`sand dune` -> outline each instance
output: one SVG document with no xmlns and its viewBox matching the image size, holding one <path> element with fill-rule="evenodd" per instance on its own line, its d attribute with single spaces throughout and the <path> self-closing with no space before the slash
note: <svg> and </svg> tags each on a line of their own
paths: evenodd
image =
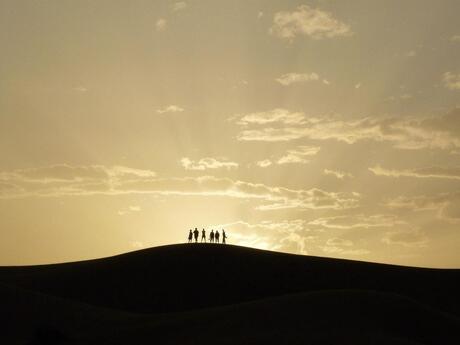
<svg viewBox="0 0 460 345">
<path fill-rule="evenodd" d="M 10 344 L 68 344 L 142 344 L 146 343 L 185 344 L 297 344 L 458 344 L 460 339 L 458 335 L 460 306 L 458 293 L 460 270 L 442 270 L 406 267 L 324 258 L 283 254 L 240 247 L 193 244 L 158 247 L 103 259 L 52 265 L 0 268 L 0 300 L 6 327 L 3 336 Z"/>
</svg>

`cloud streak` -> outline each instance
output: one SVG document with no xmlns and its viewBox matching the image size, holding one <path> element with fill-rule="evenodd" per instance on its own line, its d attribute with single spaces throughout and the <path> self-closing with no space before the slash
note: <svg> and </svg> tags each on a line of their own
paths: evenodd
<svg viewBox="0 0 460 345">
<path fill-rule="evenodd" d="M 378 176 L 394 177 L 397 178 L 402 177 L 425 178 L 448 179 L 460 180 L 460 167 L 430 167 L 411 169 L 405 169 L 401 170 L 393 169 L 386 169 L 382 167 L 378 165 L 368 169 L 373 173 Z"/>
<path fill-rule="evenodd" d="M 315 81 L 319 80 L 319 75 L 315 73 L 309 73 L 311 74 L 305 73 L 287 73 L 275 79 L 276 81 L 284 86 L 288 86 L 295 83 L 303 83 L 311 81 Z"/>
<path fill-rule="evenodd" d="M 96 166 L 72 166 L 63 164 L 47 167 L 17 170 L 0 173 L 0 199 L 35 197 L 50 197 L 106 195 L 147 194 L 165 196 L 192 196 L 211 197 L 216 196 L 251 200 L 257 202 L 256 209 L 263 211 L 283 209 L 335 209 L 339 210 L 353 208 L 358 206 L 360 198 L 359 193 L 330 192 L 315 188 L 309 189 L 292 189 L 211 176 L 167 178 L 160 178 L 152 171 L 118 166 L 114 167 Z"/>
<path fill-rule="evenodd" d="M 428 211 L 436 211 L 438 219 L 449 222 L 454 223 L 460 222 L 460 193 L 458 190 L 457 192 L 443 193 L 432 195 L 406 196 L 401 196 L 394 198 L 388 199 L 385 203 L 386 206 L 393 209 L 401 209 L 413 212 Z"/>
<path fill-rule="evenodd" d="M 180 160 L 181 165 L 187 170 L 195 170 L 202 171 L 210 169 L 218 169 L 222 168 L 229 169 L 234 169 L 238 168 L 239 164 L 235 162 L 233 162 L 226 160 L 220 160 L 213 158 L 208 157 L 204 158 L 197 161 L 194 161 L 187 157 L 185 157 Z"/>
<path fill-rule="evenodd" d="M 289 164 L 296 163 L 305 164 L 310 162 L 306 157 L 314 156 L 320 151 L 320 147 L 310 146 L 300 146 L 295 149 L 288 150 L 286 154 L 277 160 L 277 164 Z"/>
<path fill-rule="evenodd" d="M 353 178 L 353 175 L 350 173 L 345 172 L 336 170 L 324 169 L 323 172 L 326 175 L 333 176 L 339 179 L 344 179 L 345 177 L 352 178 Z"/>
<path fill-rule="evenodd" d="M 386 117 L 382 118 L 368 117 L 355 120 L 347 120 L 337 117 L 314 117 L 308 116 L 301 112 L 292 113 L 285 109 L 278 109 L 268 112 L 262 112 L 236 116 L 232 120 L 242 127 L 237 136 L 238 141 L 254 141 L 275 142 L 290 141 L 305 138 L 316 140 L 333 140 L 350 144 L 365 140 L 390 143 L 395 148 L 411 150 L 424 149 L 451 149 L 460 148 L 460 108 L 456 108 L 442 116 L 437 116 L 418 118 L 406 118 Z"/>
<path fill-rule="evenodd" d="M 372 228 L 389 227 L 393 227 L 397 225 L 405 224 L 405 222 L 400 220 L 394 215 L 387 215 L 383 214 L 369 215 L 357 214 L 359 215 L 353 215 L 339 216 L 319 218 L 309 222 L 308 225 L 311 226 L 318 226 L 329 229 L 338 229 L 345 230 L 359 228 L 363 228 L 367 229 Z"/>
<path fill-rule="evenodd" d="M 361 249 L 353 248 L 354 244 L 352 241 L 337 237 L 334 237 L 327 240 L 325 245 L 318 247 L 328 254 L 343 255 L 365 255 L 370 253 L 370 251 L 365 249 Z"/>
<path fill-rule="evenodd" d="M 416 229 L 409 229 L 411 230 L 394 231 L 390 231 L 386 233 L 382 239 L 382 242 L 388 245 L 398 245 L 408 247 L 423 247 L 427 245 L 428 239 L 426 235 L 422 232 Z"/>
<path fill-rule="evenodd" d="M 184 110 L 185 109 L 181 107 L 176 105 L 168 105 L 170 106 L 166 106 L 157 110 L 157 113 L 163 114 L 164 113 L 170 113 L 183 112 Z"/>
<path fill-rule="evenodd" d="M 258 112 L 250 113 L 242 115 L 236 115 L 229 120 L 235 121 L 236 119 L 236 123 L 241 126 L 256 125 L 280 124 L 285 125 L 301 125 L 306 123 L 305 113 L 301 112 L 290 112 L 289 110 L 281 108 L 277 108 L 270 111 L 262 112 Z"/>
</svg>

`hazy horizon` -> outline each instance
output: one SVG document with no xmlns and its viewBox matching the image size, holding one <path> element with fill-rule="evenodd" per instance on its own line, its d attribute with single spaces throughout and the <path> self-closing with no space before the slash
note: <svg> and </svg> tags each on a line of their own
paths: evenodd
<svg viewBox="0 0 460 345">
<path fill-rule="evenodd" d="M 285 252 L 426 267 L 460 267 L 460 51 L 459 2 L 454 0 L 316 1 L 265 0 L 243 1 L 57 1 L 0 1 L 0 265 L 37 264 L 91 259 L 158 245 L 186 242 L 189 228 L 227 229 L 228 243 Z"/>
</svg>

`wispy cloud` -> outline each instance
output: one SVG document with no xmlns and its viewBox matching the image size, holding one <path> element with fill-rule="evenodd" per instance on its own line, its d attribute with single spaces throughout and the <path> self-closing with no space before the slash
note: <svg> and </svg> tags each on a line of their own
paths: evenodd
<svg viewBox="0 0 460 345">
<path fill-rule="evenodd" d="M 145 242 L 139 241 L 130 241 L 129 243 L 132 248 L 138 249 L 142 249 L 146 247 L 147 246 L 143 243 Z"/>
<path fill-rule="evenodd" d="M 257 223 L 250 223 L 243 221 L 238 221 L 230 223 L 216 225 L 212 228 L 224 228 L 235 243 L 240 245 L 286 252 L 301 254 L 308 254 L 308 248 L 317 238 L 305 227 L 306 221 L 299 219 L 294 220 L 272 221 L 264 221 Z"/>
<path fill-rule="evenodd" d="M 411 211 L 435 211 L 438 218 L 448 222 L 456 223 L 460 222 L 460 192 L 443 193 L 432 195 L 408 196 L 401 196 L 389 199 L 384 203 L 387 207 L 395 209 L 405 209 Z"/>
<path fill-rule="evenodd" d="M 277 160 L 277 164 L 286 164 L 299 163 L 304 164 L 310 162 L 306 157 L 314 156 L 320 151 L 320 147 L 314 146 L 299 146 L 294 149 L 288 150 L 286 154 Z"/>
<path fill-rule="evenodd" d="M 83 93 L 88 91 L 88 89 L 86 87 L 82 86 L 76 86 L 78 87 L 74 87 L 73 89 L 78 92 L 82 92 Z"/>
<path fill-rule="evenodd" d="M 283 155 L 276 157 L 269 157 L 271 158 L 255 162 L 257 166 L 264 168 L 271 166 L 275 164 L 279 165 L 288 164 L 305 164 L 311 161 L 307 158 L 315 155 L 319 152 L 321 148 L 317 146 L 311 146 L 303 145 L 287 150 Z"/>
<path fill-rule="evenodd" d="M 453 35 L 450 39 L 451 42 L 460 42 L 460 35 Z"/>
<path fill-rule="evenodd" d="M 130 213 L 139 212 L 141 211 L 141 207 L 139 206 L 129 206 L 129 207 L 119 210 L 118 213 L 121 216 L 126 215 Z"/>
<path fill-rule="evenodd" d="M 157 108 L 157 113 L 163 114 L 164 113 L 170 113 L 183 112 L 185 109 L 179 106 L 175 105 L 171 105 L 158 109 Z"/>
<path fill-rule="evenodd" d="M 325 245 L 318 247 L 328 254 L 343 255 L 364 255 L 369 253 L 369 250 L 363 249 L 354 248 L 354 243 L 350 240 L 337 237 L 334 237 L 327 240 Z"/>
<path fill-rule="evenodd" d="M 336 170 L 324 169 L 323 172 L 326 176 L 327 175 L 333 176 L 339 179 L 344 179 L 345 177 L 352 178 L 353 178 L 353 175 L 350 173 L 345 172 Z"/>
<path fill-rule="evenodd" d="M 428 239 L 426 235 L 422 232 L 417 229 L 410 229 L 409 230 L 393 231 L 386 232 L 381 241 L 389 245 L 399 245 L 407 247 L 422 247 L 427 245 Z"/>
<path fill-rule="evenodd" d="M 242 130 L 237 134 L 237 139 L 241 141 L 264 141 L 268 142 L 289 141 L 304 138 L 316 140 L 334 140 L 351 144 L 364 140 L 368 140 L 391 143 L 393 147 L 401 149 L 421 149 L 425 148 L 438 149 L 454 149 L 460 147 L 460 108 L 456 108 L 442 116 L 411 118 L 385 117 L 380 118 L 374 117 L 367 117 L 355 120 L 346 120 L 339 117 L 324 116 L 320 118 L 308 116 L 301 112 L 291 113 L 284 109 L 276 109 L 271 112 L 252 113 L 247 115 L 236 116 L 236 123 L 242 126 Z"/>
<path fill-rule="evenodd" d="M 331 13 L 323 11 L 317 8 L 313 8 L 307 5 L 302 5 L 293 11 L 283 11 L 275 13 L 270 33 L 280 38 L 292 40 L 297 36 L 301 35 L 310 37 L 314 39 L 319 39 L 339 37 L 349 36 L 353 34 L 349 26 L 333 17 Z"/>
<path fill-rule="evenodd" d="M 167 20 L 163 18 L 160 18 L 156 21 L 155 26 L 156 30 L 158 31 L 162 31 L 166 30 L 167 24 Z"/>
<path fill-rule="evenodd" d="M 270 166 L 274 163 L 271 160 L 267 159 L 259 161 L 258 162 L 257 160 L 256 165 L 262 168 L 265 168 Z"/>
<path fill-rule="evenodd" d="M 275 79 L 277 82 L 285 86 L 286 86 L 290 85 L 294 83 L 302 83 L 310 81 L 316 81 L 320 79 L 318 74 L 314 73 L 287 73 Z"/>
<path fill-rule="evenodd" d="M 309 222 L 308 225 L 311 226 L 317 226 L 330 229 L 342 229 L 342 230 L 358 228 L 366 228 L 393 227 L 397 225 L 405 224 L 406 223 L 393 215 L 380 214 L 372 215 L 368 215 L 358 214 L 356 215 L 352 215 L 338 216 L 318 218 Z"/>
<path fill-rule="evenodd" d="M 175 2 L 172 6 L 172 10 L 175 12 L 185 10 L 188 6 L 186 2 L 182 1 L 178 2 Z"/>
<path fill-rule="evenodd" d="M 460 90 L 460 73 L 446 72 L 443 75 L 443 82 L 445 87 L 451 90 Z"/>
<path fill-rule="evenodd" d="M 180 160 L 181 165 L 187 170 L 197 170 L 201 171 L 209 169 L 220 169 L 218 168 L 234 169 L 238 168 L 239 164 L 238 163 L 229 161 L 225 159 L 218 159 L 209 157 L 203 158 L 197 161 L 194 161 L 187 157 L 185 157 Z"/>
<path fill-rule="evenodd" d="M 408 51 L 403 54 L 405 56 L 403 57 L 407 57 L 409 58 L 417 56 L 417 52 L 415 50 L 412 50 Z"/>
<path fill-rule="evenodd" d="M 278 123 L 288 125 L 295 125 L 304 124 L 306 120 L 304 112 L 291 112 L 288 110 L 280 108 L 277 108 L 270 111 L 261 112 L 257 112 L 241 115 L 236 115 L 230 119 L 233 120 L 237 119 L 236 123 L 243 126 L 252 125 L 260 125 L 273 124 Z"/>
<path fill-rule="evenodd" d="M 0 172 L 0 199 L 22 198 L 29 197 L 51 197 L 105 195 L 147 194 L 163 196 L 192 196 L 211 197 L 216 196 L 252 200 L 257 202 L 256 209 L 263 211 L 282 209 L 335 209 L 339 210 L 357 207 L 361 196 L 357 193 L 330 192 L 315 188 L 305 190 L 301 189 L 295 190 L 278 186 L 269 186 L 261 184 L 210 176 L 171 178 L 158 178 L 153 171 L 123 167 L 84 166 L 56 165 L 51 167 L 24 169 Z"/>
<path fill-rule="evenodd" d="M 378 165 L 377 166 L 369 168 L 370 171 L 379 176 L 394 177 L 398 178 L 399 177 L 429 178 L 448 179 L 453 179 L 460 180 L 460 167 L 428 167 L 412 169 L 404 169 L 400 170 L 394 169 L 385 169 Z"/>
</svg>

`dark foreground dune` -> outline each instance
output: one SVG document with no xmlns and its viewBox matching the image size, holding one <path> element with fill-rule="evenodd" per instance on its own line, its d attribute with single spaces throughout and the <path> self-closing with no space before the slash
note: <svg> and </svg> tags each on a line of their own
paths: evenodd
<svg viewBox="0 0 460 345">
<path fill-rule="evenodd" d="M 159 247 L 103 259 L 54 265 L 0 268 L 0 313 L 4 330 L 0 334 L 0 343 L 11 344 L 431 344 L 460 344 L 460 270 L 446 270 L 415 268 L 277 253 L 233 246 L 191 244 Z"/>
</svg>

